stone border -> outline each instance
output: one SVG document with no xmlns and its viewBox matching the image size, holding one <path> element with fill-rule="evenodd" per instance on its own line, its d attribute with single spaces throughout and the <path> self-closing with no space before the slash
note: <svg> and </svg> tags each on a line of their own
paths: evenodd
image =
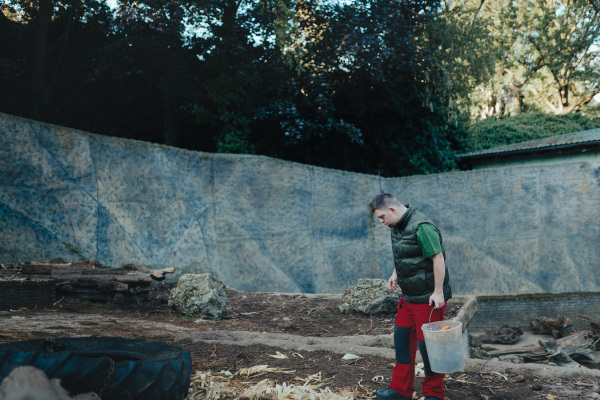
<svg viewBox="0 0 600 400">
<path fill-rule="evenodd" d="M 578 314 L 586 314 L 600 320 L 600 292 L 584 293 L 544 294 L 538 294 L 507 296 L 477 296 L 479 312 L 471 321 L 471 329 L 495 328 L 503 324 L 516 325 L 529 330 L 531 322 L 537 317 L 545 316 L 551 318 L 556 318 L 560 314 L 571 318 L 574 328 L 579 330 L 590 329 L 589 324 L 580 319 Z"/>
</svg>

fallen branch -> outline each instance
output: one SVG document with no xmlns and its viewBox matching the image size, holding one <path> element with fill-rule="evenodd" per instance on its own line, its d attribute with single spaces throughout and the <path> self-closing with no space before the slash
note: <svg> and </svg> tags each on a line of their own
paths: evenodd
<svg viewBox="0 0 600 400">
<path fill-rule="evenodd" d="M 460 383 L 470 384 L 474 384 L 479 385 L 479 383 L 475 382 L 468 381 L 460 379 L 455 379 L 448 377 L 447 377 L 443 379 L 445 380 L 443 381 L 452 381 Z"/>
<path fill-rule="evenodd" d="M 61 299 L 52 304 L 54 306 L 58 305 L 64 298 L 64 296 L 62 296 Z"/>
</svg>

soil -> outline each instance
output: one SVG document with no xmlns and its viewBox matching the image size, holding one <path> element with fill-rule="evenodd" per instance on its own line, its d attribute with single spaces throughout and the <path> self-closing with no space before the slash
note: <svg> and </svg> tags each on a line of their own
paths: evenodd
<svg viewBox="0 0 600 400">
<path fill-rule="evenodd" d="M 159 340 L 179 346 L 191 353 L 194 371 L 199 371 L 230 380 L 231 384 L 248 387 L 268 378 L 274 384 L 301 385 L 305 382 L 318 382 L 335 393 L 346 393 L 346 398 L 364 399 L 375 398 L 374 391 L 387 388 L 390 382 L 393 366 L 393 349 L 379 347 L 372 352 L 364 351 L 364 346 L 354 345 L 351 339 L 389 338 L 394 326 L 394 314 L 366 315 L 359 313 L 340 313 L 335 299 L 290 295 L 239 292 L 227 289 L 227 307 L 222 319 L 214 320 L 176 314 L 167 306 L 170 284 L 153 284 L 148 300 L 142 301 L 128 299 L 120 304 L 93 303 L 65 297 L 52 306 L 30 310 L 25 309 L 0 312 L 0 342 L 29 339 L 87 335 L 135 338 L 144 337 L 150 340 Z M 514 399 L 599 399 L 597 378 L 584 380 L 549 378 L 521 371 L 516 364 L 512 373 L 483 372 L 467 370 L 446 375 L 446 399 L 487 400 Z M 254 375 L 236 375 L 230 379 L 226 370 L 235 375 L 240 370 L 265 364 L 277 370 Z M 289 343 L 314 342 L 324 340 L 314 351 L 290 348 Z M 225 332 L 241 332 L 232 341 L 206 340 L 212 333 L 216 339 Z M 207 389 L 194 388 L 190 393 L 194 399 L 208 398 Z M 341 357 L 357 348 L 363 349 L 356 359 L 345 360 Z M 265 342 L 234 342 L 241 337 L 263 337 Z M 421 398 L 421 376 L 415 379 L 415 398 Z M 446 312 L 449 319 L 458 311 L 457 307 Z M 220 398 L 242 398 L 237 394 Z M 282 344 L 281 338 L 287 339 L 287 345 Z"/>
</svg>

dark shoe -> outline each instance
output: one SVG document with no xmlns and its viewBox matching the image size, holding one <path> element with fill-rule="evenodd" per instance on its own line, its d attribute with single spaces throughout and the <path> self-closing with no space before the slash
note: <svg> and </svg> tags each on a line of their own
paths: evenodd
<svg viewBox="0 0 600 400">
<path fill-rule="evenodd" d="M 411 398 L 407 397 L 404 396 L 394 391 L 390 388 L 387 389 L 378 391 L 374 394 L 380 399 L 387 400 L 411 400 Z"/>
</svg>

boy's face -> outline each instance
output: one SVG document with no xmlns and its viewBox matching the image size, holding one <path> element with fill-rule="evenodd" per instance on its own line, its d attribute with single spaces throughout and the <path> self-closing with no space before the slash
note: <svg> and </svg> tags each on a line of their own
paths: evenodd
<svg viewBox="0 0 600 400">
<path fill-rule="evenodd" d="M 375 210 L 374 213 L 380 221 L 382 223 L 391 228 L 395 226 L 400 219 L 400 217 L 398 213 L 394 207 L 390 207 L 388 208 Z"/>
</svg>

